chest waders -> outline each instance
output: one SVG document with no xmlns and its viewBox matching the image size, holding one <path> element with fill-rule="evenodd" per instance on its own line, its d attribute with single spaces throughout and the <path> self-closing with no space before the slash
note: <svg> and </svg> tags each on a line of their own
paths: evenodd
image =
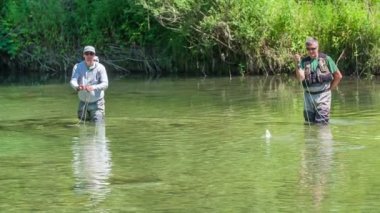
<svg viewBox="0 0 380 213">
<path fill-rule="evenodd" d="M 305 100 L 304 117 L 306 122 L 311 123 L 317 123 L 326 124 L 329 122 L 331 103 L 331 91 L 329 91 L 329 86 L 325 87 L 319 91 L 314 90 L 310 91 L 310 88 L 317 88 L 322 87 L 326 84 L 330 84 L 333 80 L 333 75 L 329 69 L 327 58 L 327 55 L 323 54 L 319 54 L 317 61 L 317 66 L 312 66 L 312 59 L 309 57 L 305 58 L 304 65 L 305 80 L 301 81 L 304 88 L 305 94 L 304 93 Z"/>
<path fill-rule="evenodd" d="M 329 83 L 334 79 L 332 74 L 329 69 L 327 59 L 327 55 L 323 54 L 320 54 L 317 60 L 318 60 L 318 64 L 315 70 L 312 70 L 311 64 L 312 60 L 310 57 L 307 57 L 304 63 L 305 80 L 303 80 L 302 84 L 305 89 L 314 85 L 317 84 Z"/>
</svg>

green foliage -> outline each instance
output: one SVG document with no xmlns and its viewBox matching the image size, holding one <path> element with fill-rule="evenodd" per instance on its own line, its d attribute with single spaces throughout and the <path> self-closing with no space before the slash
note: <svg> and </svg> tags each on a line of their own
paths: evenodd
<svg viewBox="0 0 380 213">
<path fill-rule="evenodd" d="M 187 39 L 197 50 L 191 54 L 202 55 L 204 61 L 209 62 L 214 59 L 218 59 L 223 55 L 219 63 L 233 64 L 234 69 L 240 70 L 239 64 L 247 64 L 248 70 L 252 73 L 277 73 L 292 70 L 293 66 L 291 56 L 297 52 L 304 53 L 304 40 L 310 36 L 317 37 L 321 43 L 321 49 L 336 59 L 342 56 L 341 69 L 347 73 L 360 72 L 376 73 L 378 57 L 376 49 L 379 45 L 379 14 L 380 6 L 379 1 L 345 1 L 341 0 L 333 1 L 306 1 L 242 0 L 236 1 L 222 0 L 204 1 L 200 0 L 170 1 L 152 1 L 143 1 L 147 9 L 151 11 L 163 26 L 179 31 L 188 30 Z"/>
<path fill-rule="evenodd" d="M 292 56 L 296 52 L 306 54 L 303 43 L 307 37 L 312 36 L 320 39 L 321 49 L 336 60 L 340 57 L 339 67 L 347 74 L 370 75 L 379 73 L 380 63 L 380 0 L 355 1 L 335 0 L 302 1 L 294 0 L 131 0 L 60 0 L 56 1 L 44 0 L 29 1 L 0 0 L 0 56 L 17 61 L 18 67 L 6 60 L 2 60 L 11 70 L 24 69 L 39 76 L 43 79 L 68 76 L 72 67 L 81 57 L 81 48 L 85 45 L 91 44 L 96 46 L 104 62 L 117 69 L 121 67 L 129 70 L 154 72 L 163 71 L 164 73 L 177 72 L 212 74 L 264 74 L 273 74 L 289 72 L 293 69 Z M 114 65 L 113 61 L 121 62 Z"/>
</svg>

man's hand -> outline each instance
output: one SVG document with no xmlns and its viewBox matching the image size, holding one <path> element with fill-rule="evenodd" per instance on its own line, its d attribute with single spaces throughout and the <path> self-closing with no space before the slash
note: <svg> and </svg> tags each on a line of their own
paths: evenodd
<svg viewBox="0 0 380 213">
<path fill-rule="evenodd" d="M 295 54 L 294 56 L 294 60 L 296 64 L 299 64 L 301 61 L 301 56 L 299 54 Z"/>
<path fill-rule="evenodd" d="M 305 79 L 305 75 L 303 71 L 300 66 L 301 60 L 301 56 L 299 54 L 295 54 L 293 58 L 295 63 L 296 63 L 296 74 L 297 78 L 299 81 L 303 81 Z"/>
<path fill-rule="evenodd" d="M 79 85 L 77 89 L 77 91 L 80 91 L 85 90 L 89 92 L 94 91 L 94 90 L 93 86 L 89 85 Z"/>
<path fill-rule="evenodd" d="M 338 85 L 343 77 L 340 71 L 339 70 L 337 71 L 333 74 L 334 78 L 335 79 L 331 82 L 330 89 L 332 90 L 336 89 Z"/>
<path fill-rule="evenodd" d="M 94 91 L 94 90 L 93 86 L 89 85 L 85 87 L 85 90 L 89 92 Z"/>
</svg>

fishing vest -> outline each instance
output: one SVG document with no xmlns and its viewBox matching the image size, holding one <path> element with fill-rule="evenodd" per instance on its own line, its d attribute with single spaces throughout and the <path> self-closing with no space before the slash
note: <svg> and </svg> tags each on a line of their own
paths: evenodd
<svg viewBox="0 0 380 213">
<path fill-rule="evenodd" d="M 322 53 L 320 53 L 318 57 L 318 65 L 314 73 L 311 69 L 311 61 L 312 61 L 311 57 L 307 57 L 304 62 L 304 66 L 305 80 L 302 82 L 304 87 L 312 86 L 316 84 L 330 83 L 333 79 L 333 76 L 329 69 L 327 59 L 327 55 Z"/>
</svg>

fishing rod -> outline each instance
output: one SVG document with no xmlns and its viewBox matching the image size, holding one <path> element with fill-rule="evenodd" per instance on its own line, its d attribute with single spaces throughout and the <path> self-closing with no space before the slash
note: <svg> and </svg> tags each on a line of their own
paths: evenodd
<svg viewBox="0 0 380 213">
<path fill-rule="evenodd" d="M 80 119 L 77 124 L 78 126 L 82 120 L 83 118 L 83 123 L 85 127 L 87 116 L 88 105 L 89 103 L 90 95 L 88 91 L 86 91 L 85 94 L 86 96 L 85 103 L 82 108 L 82 113 Z M 82 79 L 82 85 L 79 86 L 79 91 L 77 92 L 83 92 L 85 91 L 82 91 L 87 89 L 87 81 L 85 80 L 85 76 L 83 76 Z"/>
</svg>

